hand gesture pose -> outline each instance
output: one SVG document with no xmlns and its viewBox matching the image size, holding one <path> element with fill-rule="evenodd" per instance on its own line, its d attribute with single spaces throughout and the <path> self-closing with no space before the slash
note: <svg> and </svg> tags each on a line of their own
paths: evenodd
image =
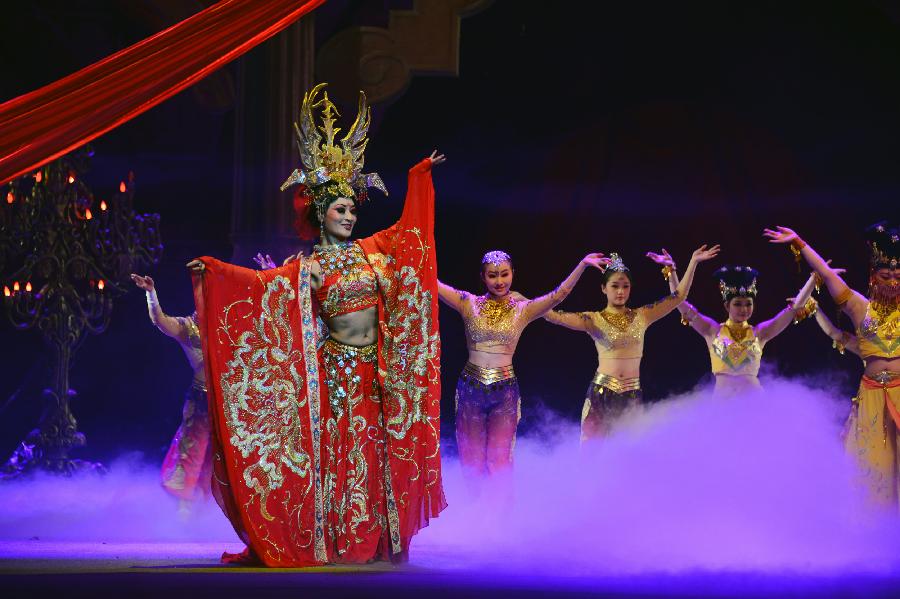
<svg viewBox="0 0 900 599">
<path fill-rule="evenodd" d="M 432 167 L 445 162 L 447 158 L 442 154 L 438 154 L 436 148 L 429 157 Z"/>
<path fill-rule="evenodd" d="M 694 262 L 705 262 L 717 256 L 720 250 L 720 246 L 717 244 L 708 248 L 705 244 L 693 252 L 691 259 Z"/>
<path fill-rule="evenodd" d="M 155 288 L 155 284 L 153 280 L 150 276 L 141 276 L 133 273 L 129 276 L 138 288 L 147 292 L 152 292 Z"/>
<path fill-rule="evenodd" d="M 646 256 L 656 263 L 662 266 L 667 267 L 675 268 L 675 264 L 674 260 L 664 247 L 659 254 L 652 252 L 647 252 Z"/>
<path fill-rule="evenodd" d="M 603 271 L 612 261 L 602 253 L 590 253 L 583 258 L 581 262 L 583 265 L 593 267 Z"/>
<path fill-rule="evenodd" d="M 277 266 L 269 254 L 263 255 L 261 253 L 257 253 L 257 254 L 253 259 L 259 266 L 261 270 L 267 270 L 276 268 Z"/>
<path fill-rule="evenodd" d="M 786 243 L 790 243 L 800 238 L 796 232 L 789 228 L 781 226 L 777 226 L 774 230 L 766 228 L 763 233 L 765 237 L 767 237 L 771 243 L 778 243 L 782 244 Z"/>
<path fill-rule="evenodd" d="M 202 273 L 205 271 L 205 264 L 200 260 L 192 260 L 186 264 L 186 267 L 193 272 Z"/>
</svg>

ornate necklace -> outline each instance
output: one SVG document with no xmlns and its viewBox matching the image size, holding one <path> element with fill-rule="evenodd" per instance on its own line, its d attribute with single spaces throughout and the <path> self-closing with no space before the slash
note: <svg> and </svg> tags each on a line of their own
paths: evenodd
<svg viewBox="0 0 900 599">
<path fill-rule="evenodd" d="M 356 264 L 360 264 L 365 262 L 365 258 L 358 246 L 355 242 L 350 241 L 326 246 L 315 245 L 314 252 L 318 259 L 324 275 L 328 276 L 338 271 L 346 277 Z"/>
<path fill-rule="evenodd" d="M 636 313 L 632 308 L 627 308 L 622 312 L 612 312 L 605 309 L 600 312 L 600 316 L 602 317 L 614 328 L 621 331 L 625 331 L 630 326 L 634 319 Z"/>
<path fill-rule="evenodd" d="M 737 343 L 740 343 L 752 333 L 752 327 L 746 322 L 744 322 L 737 324 L 728 319 L 723 325 L 727 330 L 732 340 Z"/>
<path fill-rule="evenodd" d="M 489 296 L 481 296 L 476 300 L 479 316 L 483 318 L 489 327 L 495 326 L 507 317 L 514 310 L 515 304 L 511 297 L 508 295 L 499 301 Z"/>
<path fill-rule="evenodd" d="M 879 299 L 870 300 L 870 304 L 875 317 L 881 324 L 888 320 L 892 313 L 898 310 L 898 303 L 900 303 L 900 298 L 891 298 L 886 301 Z"/>
</svg>

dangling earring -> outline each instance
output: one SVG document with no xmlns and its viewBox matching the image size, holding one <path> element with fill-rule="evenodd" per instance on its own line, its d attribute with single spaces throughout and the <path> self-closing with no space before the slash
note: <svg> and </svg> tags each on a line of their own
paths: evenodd
<svg viewBox="0 0 900 599">
<path fill-rule="evenodd" d="M 320 228 L 324 228 L 324 207 L 320 204 L 316 204 L 316 216 L 318 220 Z"/>
</svg>

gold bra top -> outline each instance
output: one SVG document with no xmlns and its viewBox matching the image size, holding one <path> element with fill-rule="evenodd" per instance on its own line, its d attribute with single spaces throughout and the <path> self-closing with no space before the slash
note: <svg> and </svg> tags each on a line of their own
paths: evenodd
<svg viewBox="0 0 900 599">
<path fill-rule="evenodd" d="M 627 359 L 642 358 L 644 338 L 647 326 L 642 310 L 627 308 L 624 312 L 618 313 L 605 310 L 590 313 L 592 325 L 588 331 L 595 343 L 599 359 Z"/>
<path fill-rule="evenodd" d="M 323 317 L 328 318 L 366 309 L 378 305 L 378 295 L 377 284 L 374 272 L 361 247 L 354 241 L 327 246 L 316 246 L 313 256 L 319 263 L 322 274 L 321 285 L 315 292 Z"/>
<path fill-rule="evenodd" d="M 895 358 L 900 357 L 900 311 L 895 303 L 885 305 L 879 302 L 870 301 L 864 318 L 857 330 L 860 355 L 863 359 L 871 357 Z"/>
<path fill-rule="evenodd" d="M 718 333 L 709 345 L 711 364 L 713 374 L 745 375 L 757 376 L 760 366 L 763 346 L 753 327 L 747 323 L 735 324 L 729 320 L 720 325 Z"/>
<path fill-rule="evenodd" d="M 522 314 L 522 307 L 528 302 L 519 301 L 508 295 L 499 300 L 484 296 L 474 297 L 466 303 L 462 313 L 468 350 L 502 354 L 513 354 L 522 332 L 529 322 Z"/>
</svg>

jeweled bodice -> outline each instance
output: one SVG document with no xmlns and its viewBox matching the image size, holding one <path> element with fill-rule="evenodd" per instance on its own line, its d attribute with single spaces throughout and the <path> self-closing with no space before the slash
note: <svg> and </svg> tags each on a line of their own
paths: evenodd
<svg viewBox="0 0 900 599">
<path fill-rule="evenodd" d="M 589 332 L 595 343 L 599 359 L 607 358 L 624 359 L 641 358 L 642 354 L 646 324 L 639 310 L 628 308 L 621 312 L 615 312 L 607 310 L 591 313 L 593 326 Z"/>
<path fill-rule="evenodd" d="M 897 302 L 886 303 L 870 301 L 864 318 L 857 330 L 860 354 L 863 359 L 873 357 L 895 358 L 900 356 L 900 313 Z"/>
<path fill-rule="evenodd" d="M 513 354 L 524 327 L 528 324 L 526 318 L 521 318 L 521 304 L 526 302 L 519 302 L 509 295 L 498 300 L 487 296 L 479 296 L 471 299 L 462 313 L 466 333 L 467 345 L 470 350 L 498 353 Z"/>
<path fill-rule="evenodd" d="M 376 276 L 360 246 L 353 241 L 326 246 L 316 246 L 312 257 L 319 262 L 321 270 L 321 284 L 316 293 L 322 315 L 326 318 L 363 310 L 377 305 L 378 301 Z"/>
<path fill-rule="evenodd" d="M 709 344 L 712 372 L 716 374 L 743 375 L 757 376 L 760 366 L 763 346 L 753 327 L 746 323 L 733 323 L 729 320 L 721 324 L 718 333 Z"/>
</svg>

